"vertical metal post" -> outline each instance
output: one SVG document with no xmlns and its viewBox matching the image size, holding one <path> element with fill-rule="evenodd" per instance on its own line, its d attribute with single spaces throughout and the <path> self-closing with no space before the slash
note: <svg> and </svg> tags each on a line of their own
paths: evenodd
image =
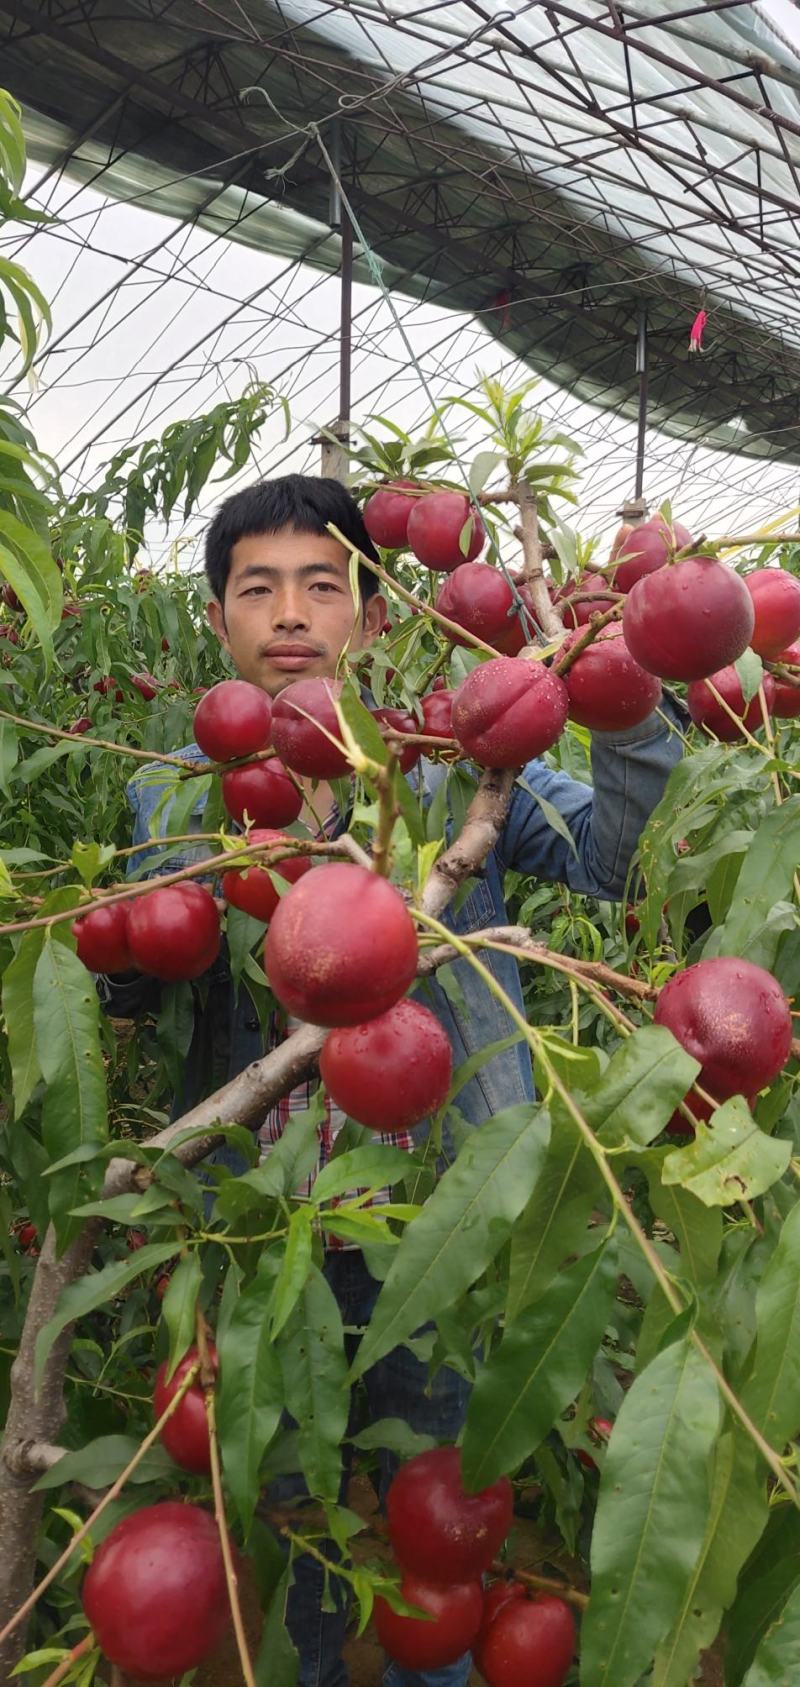
<svg viewBox="0 0 800 1687">
<path fill-rule="evenodd" d="M 342 179 L 342 157 L 341 124 L 336 122 L 331 136 L 330 151 L 335 173 L 330 183 L 329 218 L 332 229 L 340 231 L 341 241 L 340 336 L 339 349 L 339 401 L 338 416 L 329 431 L 336 435 L 339 444 L 323 439 L 321 453 L 321 473 L 348 484 L 349 478 L 349 428 L 351 408 L 352 314 L 353 228 L 337 185 Z"/>
<path fill-rule="evenodd" d="M 639 500 L 643 499 L 645 447 L 647 420 L 648 386 L 648 348 L 647 325 L 647 305 L 642 301 L 639 308 L 636 354 L 636 372 L 639 377 L 639 398 L 635 488 L 634 498 Z"/>
</svg>

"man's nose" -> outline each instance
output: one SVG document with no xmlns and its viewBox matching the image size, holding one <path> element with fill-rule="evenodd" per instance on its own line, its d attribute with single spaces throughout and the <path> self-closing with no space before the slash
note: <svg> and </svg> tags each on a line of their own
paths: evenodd
<svg viewBox="0 0 800 1687">
<path fill-rule="evenodd" d="M 273 624 L 276 630 L 288 630 L 295 631 L 308 627 L 309 623 L 308 604 L 304 593 L 296 587 L 289 585 L 276 594 L 273 603 Z"/>
</svg>

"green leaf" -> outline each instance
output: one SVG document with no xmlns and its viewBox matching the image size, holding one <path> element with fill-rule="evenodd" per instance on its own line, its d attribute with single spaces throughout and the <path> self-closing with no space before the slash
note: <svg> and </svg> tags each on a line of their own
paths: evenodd
<svg viewBox="0 0 800 1687">
<path fill-rule="evenodd" d="M 600 1080 L 589 1095 L 578 1099 L 586 1118 L 606 1149 L 620 1146 L 627 1142 L 647 1144 L 663 1129 L 678 1103 L 685 1095 L 700 1070 L 700 1064 L 684 1051 L 666 1027 L 648 1024 L 634 1032 L 614 1054 Z"/>
<path fill-rule="evenodd" d="M 605 1187 L 600 1171 L 560 1098 L 555 1094 L 551 1105 L 552 1133 L 546 1160 L 529 1202 L 512 1231 L 506 1321 L 510 1326 L 526 1307 L 538 1301 L 566 1258 L 578 1249 L 586 1235 L 589 1218 Z"/>
<path fill-rule="evenodd" d="M 684 1687 L 694 1679 L 700 1652 L 711 1645 L 718 1633 L 724 1612 L 732 1606 L 736 1596 L 737 1582 L 743 1563 L 763 1530 L 767 1515 L 767 1501 L 764 1477 L 751 1442 L 738 1429 L 721 1436 L 715 1454 L 708 1519 L 701 1551 L 690 1578 L 678 1615 L 670 1634 L 656 1652 L 651 1687 Z"/>
<path fill-rule="evenodd" d="M 747 648 L 741 656 L 733 663 L 741 686 L 745 704 L 749 703 L 756 695 L 763 680 L 764 669 L 761 659 L 752 649 Z"/>
<path fill-rule="evenodd" d="M 319 1159 L 318 1121 L 320 1116 L 319 1098 L 306 1112 L 292 1116 L 279 1142 L 272 1148 L 264 1161 L 252 1171 L 228 1180 L 222 1187 L 216 1200 L 216 1209 L 225 1218 L 234 1221 L 244 1212 L 261 1207 L 269 1200 L 292 1194 L 314 1169 Z M 322 1098 L 321 1088 L 317 1095 Z"/>
<path fill-rule="evenodd" d="M 267 1308 L 278 1265 L 271 1252 L 261 1256 L 255 1278 L 240 1295 L 227 1322 L 218 1332 L 220 1378 L 217 1390 L 216 1415 L 226 1481 L 246 1538 L 252 1521 L 258 1497 L 258 1473 L 261 1459 L 279 1424 L 283 1402 L 283 1390 L 277 1352 L 270 1338 Z"/>
<path fill-rule="evenodd" d="M 730 1613 L 726 1654 L 726 1681 L 730 1687 L 737 1687 L 756 1654 L 762 1638 L 777 1619 L 787 1599 L 800 1582 L 800 1513 L 790 1504 L 783 1503 L 770 1510 L 766 1528 L 739 1578 L 735 1602 Z"/>
<path fill-rule="evenodd" d="M 343 1153 L 333 1159 L 321 1170 L 311 1189 L 311 1200 L 318 1206 L 344 1193 L 354 1193 L 356 1189 L 371 1190 L 390 1187 L 408 1176 L 416 1163 L 415 1158 L 406 1151 L 387 1144 L 375 1143 Z"/>
<path fill-rule="evenodd" d="M 723 1235 L 723 1220 L 721 1210 L 715 1206 L 710 1208 L 701 1203 L 694 1194 L 679 1185 L 665 1186 L 661 1176 L 663 1165 L 671 1150 L 665 1147 L 646 1150 L 638 1158 L 648 1177 L 650 1202 L 655 1214 L 676 1238 L 680 1251 L 680 1271 L 698 1288 L 712 1283 L 716 1275 Z"/>
<path fill-rule="evenodd" d="M 270 1308 L 270 1332 L 273 1340 L 278 1336 L 295 1307 L 308 1276 L 312 1261 L 313 1215 L 311 1208 L 304 1206 L 293 1209 L 290 1217 L 288 1237 L 278 1277 L 273 1292 Z"/>
<path fill-rule="evenodd" d="M 474 1493 L 514 1470 L 535 1450 L 581 1389 L 610 1319 L 616 1291 L 616 1247 L 611 1240 L 572 1264 L 552 1283 L 540 1301 L 521 1313 L 478 1374 L 469 1407 L 462 1453 L 465 1485 Z"/>
<path fill-rule="evenodd" d="M 482 451 L 477 454 L 470 467 L 468 483 L 471 499 L 476 500 L 497 468 L 505 461 L 501 453 L 490 451 Z"/>
<path fill-rule="evenodd" d="M 525 1104 L 503 1110 L 471 1133 L 453 1165 L 445 1173 L 416 1220 L 405 1231 L 382 1288 L 368 1328 L 357 1353 L 352 1375 L 357 1377 L 426 1322 L 451 1305 L 479 1277 L 507 1239 L 511 1227 L 528 1200 L 544 1163 L 549 1137 L 549 1116 L 544 1108 Z"/>
<path fill-rule="evenodd" d="M 720 1405 L 714 1375 L 686 1337 L 668 1347 L 637 1377 L 622 1403 L 608 1447 L 601 1482 L 591 1548 L 592 1592 L 582 1627 L 582 1679 L 593 1687 L 635 1687 L 678 1615 L 702 1547 L 709 1508 L 710 1468 L 720 1420 Z"/>
<path fill-rule="evenodd" d="M 90 888 L 99 874 L 115 856 L 114 845 L 104 845 L 94 841 L 87 843 L 76 841 L 73 845 L 70 858 L 83 883 Z"/>
<path fill-rule="evenodd" d="M 9 787 L 9 779 L 17 763 L 19 755 L 19 741 L 17 729 L 13 722 L 0 718 L 0 788 L 7 794 Z"/>
<path fill-rule="evenodd" d="M 768 1137 L 755 1123 L 743 1098 L 738 1096 L 730 1099 L 713 1113 L 711 1126 L 698 1122 L 695 1139 L 684 1148 L 669 1152 L 664 1162 L 662 1176 L 664 1185 L 679 1184 L 707 1206 L 729 1206 L 743 1199 L 751 1200 L 765 1192 L 787 1170 L 793 1146 L 788 1140 Z"/>
<path fill-rule="evenodd" d="M 191 984 L 185 980 L 173 984 L 162 983 L 160 994 L 160 1008 L 156 1025 L 156 1039 L 172 1083 L 177 1089 L 181 1083 L 186 1059 L 194 1031 L 194 1000 Z"/>
<path fill-rule="evenodd" d="M 33 1019 L 33 996 L 34 978 L 44 941 L 44 928 L 37 928 L 24 934 L 14 958 L 5 970 L 2 987 L 2 1001 L 12 1078 L 15 1118 L 20 1119 L 41 1076 Z"/>
<path fill-rule="evenodd" d="M 99 1000 L 90 974 L 74 952 L 62 942 L 54 941 L 49 927 L 34 977 L 34 1016 L 38 1053 L 46 1088 L 42 1116 L 43 1139 L 49 1158 L 56 1159 L 79 1146 L 104 1142 L 107 1136 L 107 1097 L 99 1027 Z M 87 1177 L 96 1190 L 100 1183 L 100 1168 L 90 1164 L 82 1170 L 77 1166 L 54 1175 L 50 1188 L 50 1212 L 62 1246 L 78 1231 L 80 1224 L 68 1215 L 80 1198 L 81 1185 Z"/>
<path fill-rule="evenodd" d="M 67 1326 L 115 1299 L 130 1282 L 174 1256 L 180 1244 L 172 1241 L 158 1244 L 147 1244 L 133 1253 L 128 1259 L 116 1262 L 97 1272 L 91 1272 L 65 1287 L 60 1296 L 55 1314 L 40 1330 L 36 1340 L 34 1378 L 37 1393 L 39 1388 L 45 1363 L 54 1341 Z"/>
<path fill-rule="evenodd" d="M 753 1663 L 744 1680 L 744 1687 L 786 1687 L 797 1680 L 800 1669 L 800 1584 L 791 1593 L 780 1615 L 761 1643 Z"/>
<path fill-rule="evenodd" d="M 517 781 L 534 800 L 540 808 L 548 824 L 557 834 L 563 838 L 577 861 L 578 853 L 575 841 L 563 816 L 558 809 L 527 783 L 521 776 Z"/>
<path fill-rule="evenodd" d="M 742 1403 L 769 1443 L 780 1452 L 800 1428 L 800 1205 L 796 1205 L 785 1220 L 777 1244 L 756 1292 L 757 1340 L 750 1373 L 742 1392 Z"/>
<path fill-rule="evenodd" d="M 292 1572 L 288 1566 L 274 1592 L 267 1609 L 259 1652 L 254 1665 L 254 1670 L 257 1687 L 296 1687 L 299 1674 L 299 1657 L 291 1641 L 286 1624 L 286 1601 Z"/>
<path fill-rule="evenodd" d="M 338 1499 L 341 1471 L 341 1446 L 347 1427 L 349 1412 L 349 1390 L 347 1384 L 347 1363 L 340 1310 L 328 1282 L 316 1266 L 311 1268 L 294 1319 L 286 1328 L 279 1350 L 287 1409 L 298 1425 L 298 1450 L 303 1472 L 311 1493 L 335 1504 Z"/>
<path fill-rule="evenodd" d="M 372 760 L 385 767 L 388 760 L 388 751 L 378 726 L 371 712 L 365 706 L 351 684 L 346 683 L 336 704 L 337 714 L 341 713 L 342 718 L 352 733 L 360 749 Z"/>
<path fill-rule="evenodd" d="M 202 1267 L 199 1253 L 195 1250 L 180 1260 L 171 1276 L 168 1288 L 162 1301 L 162 1315 L 168 1328 L 169 1342 L 167 1380 L 171 1379 L 177 1366 L 195 1339 L 196 1311 L 202 1279 Z"/>
<path fill-rule="evenodd" d="M 80 1482 L 95 1488 L 110 1486 L 128 1465 L 140 1446 L 141 1437 L 121 1435 L 107 1435 L 94 1440 L 74 1452 L 68 1452 L 42 1475 L 33 1486 L 37 1490 L 47 1490 L 59 1487 L 68 1482 Z M 154 1481 L 173 1480 L 175 1470 L 173 1461 L 161 1446 L 156 1444 L 145 1454 L 128 1479 L 133 1485 Z"/>
<path fill-rule="evenodd" d="M 405 1420 L 397 1418 L 383 1418 L 374 1422 L 351 1438 L 352 1444 L 360 1450 L 387 1450 L 404 1460 L 431 1449 L 437 1444 L 435 1437 L 414 1431 Z"/>
<path fill-rule="evenodd" d="M 777 902 L 792 900 L 793 882 L 798 860 L 798 834 L 800 830 L 800 796 L 795 795 L 767 813 L 759 824 L 739 873 L 730 908 L 724 923 L 710 938 L 704 949 L 704 955 L 736 955 L 771 970 L 774 966 L 783 926 L 770 919 Z"/>
</svg>

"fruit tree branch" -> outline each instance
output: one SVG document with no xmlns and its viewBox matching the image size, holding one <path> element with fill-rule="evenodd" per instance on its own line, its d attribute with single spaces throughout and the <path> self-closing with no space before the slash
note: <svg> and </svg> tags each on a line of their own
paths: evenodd
<svg viewBox="0 0 800 1687">
<path fill-rule="evenodd" d="M 547 638 L 560 638 L 563 634 L 563 625 L 558 612 L 551 601 L 544 575 L 542 552 L 539 534 L 536 494 L 524 480 L 519 480 L 515 486 L 520 516 L 520 524 L 523 555 L 523 568 L 520 581 L 528 586 L 536 620 Z"/>
</svg>

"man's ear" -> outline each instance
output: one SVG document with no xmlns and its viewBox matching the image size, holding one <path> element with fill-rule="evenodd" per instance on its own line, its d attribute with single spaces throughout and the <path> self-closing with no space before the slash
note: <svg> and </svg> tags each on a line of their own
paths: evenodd
<svg viewBox="0 0 800 1687">
<path fill-rule="evenodd" d="M 381 634 L 387 615 L 387 601 L 382 594 L 376 593 L 367 601 L 364 613 L 362 648 L 371 646 Z"/>
<path fill-rule="evenodd" d="M 223 607 L 217 599 L 211 599 L 207 605 L 207 618 L 212 629 L 226 651 L 230 654 L 230 645 L 227 633 Z"/>
</svg>

